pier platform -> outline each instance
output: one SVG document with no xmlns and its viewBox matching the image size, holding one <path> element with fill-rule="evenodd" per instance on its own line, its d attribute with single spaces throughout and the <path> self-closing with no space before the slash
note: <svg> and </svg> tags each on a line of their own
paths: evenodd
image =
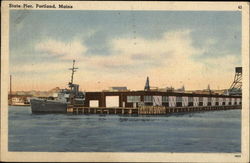
<svg viewBox="0 0 250 163">
<path fill-rule="evenodd" d="M 174 107 L 154 106 L 143 106 L 135 108 L 121 107 L 86 107 L 79 105 L 68 105 L 67 110 L 68 113 L 79 114 L 122 114 L 120 115 L 126 114 L 145 115 L 161 115 L 175 113 L 182 113 L 206 111 L 226 110 L 239 109 L 243 108 L 242 107 L 241 105 L 219 106 L 210 106 L 182 107 Z"/>
</svg>

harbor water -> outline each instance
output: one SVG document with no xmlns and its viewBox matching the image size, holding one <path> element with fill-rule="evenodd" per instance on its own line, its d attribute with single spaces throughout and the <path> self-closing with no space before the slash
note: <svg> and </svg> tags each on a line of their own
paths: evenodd
<svg viewBox="0 0 250 163">
<path fill-rule="evenodd" d="M 241 110 L 236 110 L 214 111 L 178 114 L 156 116 L 152 116 L 98 115 L 83 115 L 61 114 L 32 114 L 30 107 L 9 106 L 9 140 L 8 145 L 9 151 L 56 152 L 189 152 L 228 153 L 241 152 Z"/>
</svg>

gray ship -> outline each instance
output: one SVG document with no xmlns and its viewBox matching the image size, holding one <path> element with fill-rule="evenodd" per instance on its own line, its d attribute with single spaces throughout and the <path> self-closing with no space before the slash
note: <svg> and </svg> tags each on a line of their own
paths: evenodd
<svg viewBox="0 0 250 163">
<path fill-rule="evenodd" d="M 73 60 L 73 67 L 69 69 L 72 71 L 71 80 L 72 81 L 68 83 L 69 89 L 61 89 L 58 95 L 55 99 L 48 99 L 34 98 L 30 99 L 32 113 L 66 113 L 67 111 L 67 105 L 72 104 L 84 104 L 84 100 L 85 96 L 84 92 L 80 92 L 79 89 L 79 85 L 77 84 L 73 84 L 73 80 L 74 72 L 76 72 L 76 69 L 79 69 L 74 67 L 75 63 L 75 60 Z"/>
</svg>

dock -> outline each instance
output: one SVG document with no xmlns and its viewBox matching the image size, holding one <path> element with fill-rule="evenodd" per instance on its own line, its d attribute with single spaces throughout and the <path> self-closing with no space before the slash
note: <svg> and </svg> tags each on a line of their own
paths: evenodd
<svg viewBox="0 0 250 163">
<path fill-rule="evenodd" d="M 154 106 L 141 106 L 136 108 L 126 107 L 86 107 L 79 105 L 68 105 L 67 110 L 68 113 L 79 114 L 105 114 L 132 115 L 164 115 L 174 113 L 187 113 L 194 112 L 209 111 L 228 110 L 236 109 L 240 109 L 243 107 L 240 105 L 220 106 L 199 106 L 193 107 L 195 106 L 189 107 L 174 107 Z"/>
</svg>

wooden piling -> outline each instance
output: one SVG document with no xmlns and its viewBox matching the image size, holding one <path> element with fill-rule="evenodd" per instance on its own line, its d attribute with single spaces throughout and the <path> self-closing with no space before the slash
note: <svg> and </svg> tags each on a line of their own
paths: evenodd
<svg viewBox="0 0 250 163">
<path fill-rule="evenodd" d="M 188 112 L 207 111 L 225 110 L 234 109 L 241 109 L 241 105 L 237 105 L 219 106 L 199 106 L 175 107 L 154 106 L 141 106 L 137 108 L 133 108 L 117 107 L 113 108 L 99 107 L 86 107 L 79 105 L 76 106 L 72 105 L 68 105 L 67 110 L 67 112 L 75 114 L 129 114 L 148 115 L 160 115 L 169 114 L 177 112 L 177 113 L 182 112 Z"/>
</svg>

